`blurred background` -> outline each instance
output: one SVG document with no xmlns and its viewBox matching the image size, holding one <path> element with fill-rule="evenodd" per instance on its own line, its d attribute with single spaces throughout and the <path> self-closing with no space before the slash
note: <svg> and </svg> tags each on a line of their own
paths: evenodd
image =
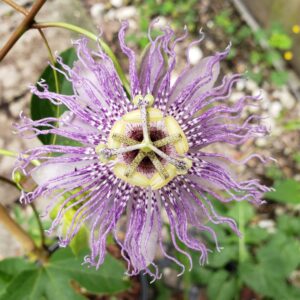
<svg viewBox="0 0 300 300">
<path fill-rule="evenodd" d="M 200 46 L 193 46 L 189 53 L 192 64 L 196 64 L 203 56 L 222 50 L 231 42 L 232 48 L 228 58 L 222 62 L 222 73 L 246 73 L 247 79 L 236 85 L 229 101 L 234 102 L 246 94 L 257 95 L 260 91 L 263 97 L 260 107 L 247 110 L 244 117 L 256 111 L 267 118 L 263 121 L 271 128 L 271 136 L 247 143 L 241 147 L 217 145 L 210 150 L 225 152 L 237 159 L 243 159 L 246 155 L 254 152 L 277 159 L 277 163 L 263 164 L 254 159 L 236 169 L 241 179 L 257 177 L 266 185 L 275 187 L 276 191 L 265 194 L 267 203 L 257 208 L 245 203 L 217 206 L 218 213 L 236 218 L 244 237 L 240 240 L 226 227 L 215 227 L 221 245 L 225 249 L 220 253 L 214 251 L 209 255 L 209 265 L 199 266 L 197 253 L 191 253 L 194 260 L 194 269 L 177 278 L 178 268 L 158 255 L 157 262 L 163 273 L 162 279 L 150 285 L 146 275 L 129 279 L 122 276 L 114 278 L 109 264 L 104 268 L 108 273 L 98 277 L 92 272 L 89 276 L 101 284 L 111 278 L 111 282 L 106 289 L 93 288 L 74 274 L 65 279 L 82 299 L 168 299 L 227 300 L 274 299 L 287 300 L 300 299 L 300 168 L 300 4 L 300 0 L 211 0 L 161 1 L 157 0 L 137 1 L 115 0 L 108 1 L 88 0 L 48 0 L 36 17 L 37 21 L 62 21 L 76 24 L 93 32 L 103 31 L 103 39 L 111 46 L 126 71 L 127 61 L 120 51 L 117 36 L 120 25 L 119 20 L 126 19 L 131 23 L 127 39 L 129 45 L 139 52 L 148 44 L 147 33 L 149 22 L 156 17 L 160 16 L 160 25 L 170 24 L 179 35 L 186 24 L 190 32 L 189 39 L 175 48 L 179 58 L 177 73 L 185 66 L 185 50 L 189 42 L 199 37 L 199 28 L 203 29 L 206 37 Z M 47 65 L 48 57 L 45 47 L 37 31 L 29 30 L 16 44 L 0 64 L 0 147 L 17 152 L 39 144 L 39 140 L 24 141 L 13 135 L 11 124 L 17 121 L 20 111 L 30 114 L 30 95 L 28 85 L 35 82 Z M 26 230 L 37 244 L 42 243 L 38 225 L 33 207 L 23 207 L 18 204 L 19 191 L 6 180 L 10 178 L 15 158 L 0 156 L 0 202 L 9 210 L 10 216 Z M 60 297 L 53 298 L 49 291 L 41 298 L 28 297 L 14 294 L 9 298 L 7 292 L 14 290 L 9 286 L 15 279 L 14 268 L 4 266 L 9 257 L 23 257 L 25 253 L 21 245 L 0 221 L 0 282 L 0 299 L 47 299 L 76 299 L 62 293 Z M 24 16 L 5 3 L 0 1 L 0 48 L 4 45 Z M 51 28 L 44 31 L 52 50 L 60 53 L 71 46 L 70 40 L 79 36 L 62 29 Z M 119 258 L 118 248 L 111 243 L 109 248 L 112 258 Z M 29 10 L 34 1 L 18 0 L 16 3 Z M 123 264 L 115 261 L 111 262 L 122 273 Z M 24 289 L 31 289 L 30 283 L 23 280 Z M 213 241 L 205 237 L 209 245 L 214 249 Z M 177 254 L 178 258 L 187 264 L 186 259 Z M 50 224 L 46 222 L 41 225 L 46 228 Z M 55 243 L 53 238 L 48 243 Z"/>
</svg>

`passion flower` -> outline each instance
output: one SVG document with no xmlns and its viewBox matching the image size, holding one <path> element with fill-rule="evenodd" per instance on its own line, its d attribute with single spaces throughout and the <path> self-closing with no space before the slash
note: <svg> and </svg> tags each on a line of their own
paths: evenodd
<svg viewBox="0 0 300 300">
<path fill-rule="evenodd" d="M 219 74 L 219 62 L 228 55 L 229 47 L 224 51 L 202 59 L 197 65 L 191 66 L 189 61 L 175 82 L 171 85 L 171 75 L 176 63 L 175 45 L 187 37 L 187 31 L 179 38 L 174 38 L 174 32 L 168 27 L 163 29 L 163 33 L 153 41 L 149 29 L 149 43 L 138 69 L 135 54 L 125 43 L 125 32 L 128 24 L 124 22 L 119 33 L 120 48 L 129 57 L 129 74 L 131 94 L 126 93 L 111 60 L 100 48 L 98 52 L 90 52 L 85 38 L 75 42 L 78 60 L 71 69 L 58 58 L 67 79 L 72 83 L 74 95 L 64 95 L 51 92 L 44 81 L 31 88 L 32 92 L 42 99 L 47 99 L 57 106 L 63 104 L 69 109 L 60 117 L 34 121 L 24 116 L 16 127 L 23 136 L 32 137 L 42 134 L 59 135 L 76 141 L 78 145 L 46 145 L 26 151 L 19 159 L 19 168 L 36 182 L 37 186 L 33 192 L 23 192 L 21 200 L 28 203 L 39 197 L 49 202 L 46 212 L 50 212 L 56 207 L 56 216 L 49 231 L 54 229 L 63 222 L 63 218 L 71 212 L 72 220 L 59 236 L 60 245 L 67 246 L 83 225 L 90 229 L 90 244 L 91 254 L 84 259 L 89 263 L 98 267 L 104 262 L 107 236 L 111 233 L 121 249 L 123 256 L 128 263 L 128 274 L 132 275 L 144 271 L 158 279 L 159 273 L 153 258 L 158 251 L 184 268 L 183 264 L 167 252 L 166 245 L 162 232 L 164 210 L 169 222 L 171 240 L 176 250 L 187 255 L 191 262 L 190 255 L 179 247 L 177 239 L 191 249 L 200 252 L 200 263 L 207 261 L 208 249 L 200 233 L 207 232 L 214 238 L 218 250 L 217 236 L 209 224 L 226 224 L 238 234 L 238 229 L 234 220 L 218 215 L 214 209 L 212 200 L 224 202 L 245 200 L 257 204 L 261 203 L 262 194 L 269 189 L 256 180 L 238 181 L 230 170 L 230 164 L 236 162 L 225 155 L 202 151 L 206 146 L 216 143 L 239 145 L 256 136 L 267 134 L 266 128 L 258 123 L 259 117 L 251 116 L 243 122 L 238 122 L 245 105 L 256 103 L 259 97 L 245 96 L 231 106 L 228 102 L 233 84 L 242 78 L 238 74 L 227 76 L 216 85 Z M 41 164 L 28 170 L 31 160 L 38 160 Z M 197 229 L 199 236 L 191 235 L 190 228 Z M 122 222 L 125 218 L 126 226 Z"/>
</svg>

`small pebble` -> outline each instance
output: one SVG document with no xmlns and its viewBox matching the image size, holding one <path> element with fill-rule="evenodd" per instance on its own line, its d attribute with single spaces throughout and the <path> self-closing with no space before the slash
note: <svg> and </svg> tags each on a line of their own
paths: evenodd
<svg viewBox="0 0 300 300">
<path fill-rule="evenodd" d="M 122 6 L 123 4 L 123 0 L 110 0 L 110 2 L 113 6 L 118 8 Z"/>
<path fill-rule="evenodd" d="M 90 10 L 91 16 L 94 18 L 98 18 L 102 16 L 105 9 L 105 5 L 102 3 L 98 3 L 94 5 L 93 5 Z"/>
<path fill-rule="evenodd" d="M 192 65 L 196 65 L 200 60 L 203 56 L 203 53 L 200 48 L 195 45 L 196 46 L 192 46 L 189 50 L 189 53 L 188 54 L 190 62 Z"/>
<path fill-rule="evenodd" d="M 272 102 L 270 105 L 269 111 L 270 115 L 270 117 L 276 118 L 279 117 L 280 113 L 282 109 L 282 107 L 281 103 L 276 101 L 277 102 Z"/>
</svg>

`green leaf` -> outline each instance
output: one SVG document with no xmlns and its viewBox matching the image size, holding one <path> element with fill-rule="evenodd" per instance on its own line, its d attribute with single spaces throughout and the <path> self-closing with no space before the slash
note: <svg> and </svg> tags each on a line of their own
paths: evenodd
<svg viewBox="0 0 300 300">
<path fill-rule="evenodd" d="M 28 262 L 21 258 L 9 258 L 1 261 L 0 262 L 0 296 L 6 291 L 6 287 L 11 283 L 18 274 L 26 270 L 30 270 L 36 268 L 33 264 Z"/>
<path fill-rule="evenodd" d="M 273 179 L 274 180 L 280 180 L 284 178 L 284 175 L 282 171 L 279 167 L 275 165 L 271 165 L 266 168 L 265 175 L 269 178 Z"/>
<path fill-rule="evenodd" d="M 261 71 L 256 71 L 254 72 L 250 70 L 247 72 L 247 76 L 251 79 L 253 80 L 258 84 L 260 84 L 261 83 L 263 79 L 263 75 Z"/>
<path fill-rule="evenodd" d="M 300 164 L 300 151 L 296 152 L 293 156 L 293 159 L 296 163 Z M 300 123 L 299 121 L 298 128 L 300 128 Z"/>
<path fill-rule="evenodd" d="M 267 35 L 265 31 L 261 29 L 258 30 L 254 32 L 254 37 L 256 42 L 259 43 L 263 41 L 267 38 Z"/>
<path fill-rule="evenodd" d="M 265 59 L 269 65 L 271 65 L 275 62 L 281 59 L 281 56 L 279 52 L 274 50 L 272 51 L 268 51 L 265 55 Z"/>
<path fill-rule="evenodd" d="M 269 192 L 264 195 L 267 199 L 282 203 L 296 204 L 300 204 L 300 182 L 297 181 L 293 179 L 284 179 L 286 180 L 282 180 L 276 181 L 274 185 L 275 191 Z"/>
<path fill-rule="evenodd" d="M 272 71 L 271 74 L 271 79 L 272 83 L 279 87 L 286 84 L 288 81 L 288 73 L 285 71 Z"/>
<path fill-rule="evenodd" d="M 269 272 L 262 266 L 253 265 L 249 263 L 243 263 L 239 268 L 241 280 L 248 286 L 261 295 L 266 296 L 272 297 L 272 299 L 286 299 L 286 290 L 288 289 L 287 285 L 283 279 L 276 274 Z"/>
<path fill-rule="evenodd" d="M 300 263 L 300 245 L 299 241 L 288 237 L 283 234 L 275 234 L 266 245 L 262 247 L 257 250 L 257 257 L 260 263 L 271 273 L 275 273 L 279 276 L 285 277 L 289 276 L 291 272 L 295 270 Z"/>
<path fill-rule="evenodd" d="M 285 123 L 284 125 L 284 129 L 287 130 L 299 130 L 300 128 L 300 120 L 296 119 L 295 120 L 291 120 Z M 298 162 L 300 161 L 300 157 L 299 157 L 299 161 Z M 300 156 L 300 154 L 298 155 Z"/>
<path fill-rule="evenodd" d="M 196 284 L 197 285 L 203 284 L 206 285 L 209 283 L 210 279 L 213 274 L 213 271 L 212 271 L 207 268 L 201 267 L 195 264 L 198 263 L 198 260 L 195 260 L 195 263 L 193 268 L 191 271 L 191 276 L 192 282 Z"/>
<path fill-rule="evenodd" d="M 298 235 L 300 231 L 300 218 L 298 217 L 293 217 L 285 214 L 280 216 L 277 219 L 277 224 L 279 229 L 288 235 Z"/>
<path fill-rule="evenodd" d="M 244 283 L 260 294 L 270 297 L 273 299 L 294 299 L 294 296 L 286 296 L 291 294 L 291 288 L 287 283 L 287 277 L 300 265 L 300 245 L 298 241 L 293 238 L 290 238 L 280 233 L 273 235 L 266 245 L 257 250 L 257 254 L 258 264 L 252 264 L 248 262 L 240 265 L 239 270 L 240 277 Z"/>
<path fill-rule="evenodd" d="M 234 299 L 238 291 L 238 287 L 235 279 L 231 278 L 229 278 L 229 274 L 227 271 L 221 270 L 212 275 L 208 284 L 207 290 L 208 298 L 211 300 L 230 300 Z"/>
<path fill-rule="evenodd" d="M 228 214 L 228 216 L 234 219 L 238 220 L 240 212 L 243 216 L 243 221 L 245 224 L 249 222 L 254 216 L 255 214 L 254 206 L 245 201 L 242 202 L 232 204 L 234 205 L 229 209 Z"/>
<path fill-rule="evenodd" d="M 129 286 L 129 282 L 122 277 L 125 270 L 123 265 L 109 255 L 107 255 L 104 264 L 97 270 L 86 266 L 82 266 L 83 256 L 75 257 L 69 248 L 59 250 L 53 254 L 48 263 L 40 267 L 36 265 L 34 269 L 26 270 L 18 274 L 10 283 L 7 287 L 5 293 L 0 298 L 2 300 L 35 300 L 39 299 L 54 300 L 58 299 L 61 300 L 84 300 L 86 298 L 73 288 L 75 282 L 85 289 L 90 293 L 101 294 L 112 294 L 126 290 Z"/>
<path fill-rule="evenodd" d="M 225 245 L 221 252 L 214 251 L 209 257 L 209 266 L 217 268 L 219 268 L 223 267 L 228 263 L 232 261 L 236 261 L 238 257 L 238 250 L 237 246 L 231 245 Z"/>
<path fill-rule="evenodd" d="M 251 28 L 245 25 L 243 25 L 239 30 L 237 33 L 237 39 L 238 37 L 239 41 L 242 41 L 246 39 L 252 35 L 252 31 Z"/>
<path fill-rule="evenodd" d="M 293 41 L 287 34 L 279 32 L 273 32 L 270 37 L 268 41 L 270 46 L 282 50 L 287 50 L 291 48 L 293 44 Z"/>
<path fill-rule="evenodd" d="M 49 101 L 45 99 L 40 99 L 34 94 L 31 99 L 31 116 L 33 120 L 37 120 L 48 117 L 58 117 L 68 109 L 63 105 L 56 106 Z M 49 87 L 49 91 L 56 92 L 55 83 L 53 72 L 51 66 L 47 66 L 40 77 L 38 81 L 44 79 Z M 61 73 L 57 72 L 58 74 L 59 89 L 61 94 L 69 95 L 73 94 L 73 89 L 71 84 Z M 60 54 L 65 64 L 72 67 L 74 62 L 77 58 L 74 48 L 70 48 Z M 55 144 L 59 144 L 70 145 L 74 144 L 78 145 L 78 142 L 65 138 L 58 136 L 57 135 Z M 38 137 L 43 144 L 49 144 L 53 143 L 54 136 L 49 134 L 47 135 L 39 135 Z M 55 67 L 60 68 L 57 63 Z"/>
<path fill-rule="evenodd" d="M 261 52 L 255 51 L 251 51 L 250 54 L 250 61 L 252 65 L 255 65 L 259 63 L 263 58 L 263 54 L 259 53 Z"/>
<path fill-rule="evenodd" d="M 246 245 L 247 244 L 255 244 L 259 245 L 262 242 L 268 239 L 269 235 L 269 234 L 265 229 L 257 227 L 246 227 L 245 238 Z"/>
</svg>

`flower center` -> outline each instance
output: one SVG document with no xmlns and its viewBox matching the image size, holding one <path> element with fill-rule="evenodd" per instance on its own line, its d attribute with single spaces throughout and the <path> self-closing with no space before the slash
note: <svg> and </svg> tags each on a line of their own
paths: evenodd
<svg viewBox="0 0 300 300">
<path fill-rule="evenodd" d="M 164 117 L 161 111 L 152 107 L 154 99 L 152 95 L 149 94 L 144 97 L 139 95 L 134 98 L 133 103 L 139 108 L 126 114 L 112 126 L 108 139 L 107 144 L 99 144 L 96 148 L 100 160 L 104 163 L 114 162 L 114 172 L 117 177 L 135 186 L 150 187 L 154 190 L 158 189 L 164 186 L 177 175 L 181 175 L 187 173 L 192 164 L 190 160 L 183 156 L 188 150 L 188 145 L 187 140 L 182 130 L 177 122 L 173 117 L 169 116 Z"/>
</svg>

